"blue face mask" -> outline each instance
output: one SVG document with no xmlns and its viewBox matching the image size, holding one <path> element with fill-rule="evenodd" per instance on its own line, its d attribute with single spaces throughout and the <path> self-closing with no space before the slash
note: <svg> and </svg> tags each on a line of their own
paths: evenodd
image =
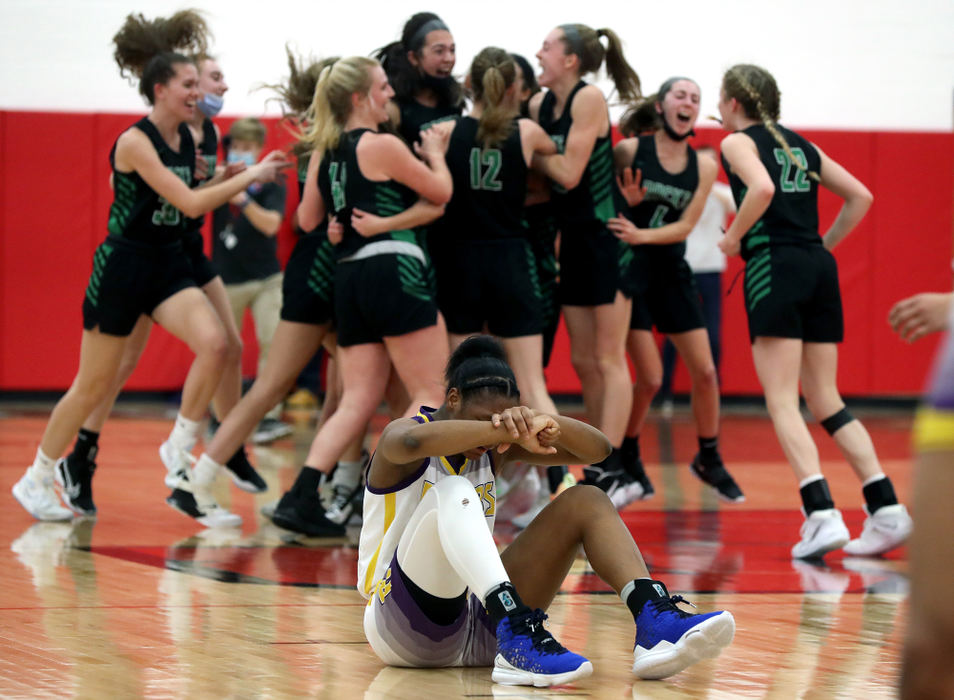
<svg viewBox="0 0 954 700">
<path fill-rule="evenodd" d="M 197 105 L 200 110 L 207 118 L 211 118 L 217 115 L 222 109 L 224 101 L 223 97 L 211 93 L 207 93 L 198 101 Z"/>
<path fill-rule="evenodd" d="M 248 167 L 252 167 L 256 162 L 254 153 L 244 151 L 230 150 L 227 159 L 229 164 L 240 163 L 244 163 Z"/>
</svg>

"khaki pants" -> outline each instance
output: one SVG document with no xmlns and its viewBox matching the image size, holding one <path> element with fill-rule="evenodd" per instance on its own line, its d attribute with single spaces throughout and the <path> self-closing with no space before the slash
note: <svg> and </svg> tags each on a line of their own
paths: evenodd
<svg viewBox="0 0 954 700">
<path fill-rule="evenodd" d="M 254 324 L 256 337 L 259 346 L 258 373 L 262 373 L 267 357 L 270 345 L 280 319 L 282 300 L 282 272 L 265 279 L 226 285 L 226 290 L 237 328 L 241 332 L 245 310 L 250 308 Z M 281 414 L 282 403 L 281 402 L 268 412 L 267 417 L 278 419 Z"/>
</svg>

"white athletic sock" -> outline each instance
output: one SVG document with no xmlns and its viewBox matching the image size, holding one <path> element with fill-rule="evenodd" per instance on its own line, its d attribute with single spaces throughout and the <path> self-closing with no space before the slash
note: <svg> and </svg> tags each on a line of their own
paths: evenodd
<svg viewBox="0 0 954 700">
<path fill-rule="evenodd" d="M 332 486 L 344 486 L 350 489 L 356 488 L 360 482 L 361 478 L 361 469 L 364 464 L 363 460 L 349 462 L 338 462 L 337 466 L 332 476 Z"/>
<path fill-rule="evenodd" d="M 41 476 L 48 476 L 52 475 L 55 463 L 55 460 L 47 456 L 39 446 L 31 468 L 35 469 L 37 474 Z"/>
<path fill-rule="evenodd" d="M 193 482 L 201 486 L 208 486 L 213 482 L 221 466 L 210 458 L 207 454 L 203 453 L 193 467 Z"/>
<path fill-rule="evenodd" d="M 198 435 L 200 423 L 186 418 L 178 413 L 171 434 L 170 432 L 169 440 L 174 447 L 182 449 L 190 453 L 198 441 Z"/>
</svg>

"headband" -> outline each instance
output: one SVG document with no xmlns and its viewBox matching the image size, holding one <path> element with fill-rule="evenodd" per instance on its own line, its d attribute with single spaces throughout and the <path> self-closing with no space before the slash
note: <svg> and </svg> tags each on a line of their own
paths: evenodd
<svg viewBox="0 0 954 700">
<path fill-rule="evenodd" d="M 406 48 L 412 50 L 416 50 L 416 46 L 423 43 L 428 33 L 439 30 L 449 30 L 445 23 L 438 18 L 433 18 L 425 23 L 415 31 L 410 39 Z"/>
<path fill-rule="evenodd" d="M 506 390 L 506 396 L 518 396 L 519 393 L 515 379 L 511 377 L 501 376 L 481 376 L 471 378 L 462 382 L 460 388 L 463 392 L 488 387 L 500 387 Z"/>
<path fill-rule="evenodd" d="M 558 26 L 564 33 L 564 38 L 570 49 L 570 53 L 582 56 L 583 42 L 579 31 L 575 25 L 571 24 L 566 24 Z"/>
</svg>

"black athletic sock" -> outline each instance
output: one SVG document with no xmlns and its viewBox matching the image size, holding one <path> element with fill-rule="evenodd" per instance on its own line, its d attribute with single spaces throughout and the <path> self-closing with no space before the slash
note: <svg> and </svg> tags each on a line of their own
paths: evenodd
<svg viewBox="0 0 954 700">
<path fill-rule="evenodd" d="M 648 579 L 637 579 L 633 581 L 635 588 L 628 596 L 625 603 L 633 615 L 635 620 L 647 601 L 670 597 L 665 585 L 661 581 Z"/>
<path fill-rule="evenodd" d="M 504 618 L 512 615 L 530 612 L 529 608 L 523 603 L 512 584 L 508 581 L 500 584 L 489 591 L 484 601 L 484 605 L 493 622 L 495 628 Z"/>
<path fill-rule="evenodd" d="M 891 505 L 896 505 L 898 502 L 891 480 L 886 476 L 883 477 L 867 484 L 863 488 L 863 493 L 869 515 L 873 515 L 880 507 Z"/>
<path fill-rule="evenodd" d="M 317 494 L 321 481 L 322 473 L 313 467 L 303 466 L 291 490 L 300 495 L 314 494 L 317 498 Z"/>
<path fill-rule="evenodd" d="M 801 487 L 800 492 L 806 517 L 810 515 L 813 511 L 830 509 L 834 508 L 834 504 L 827 481 L 823 478 L 813 481 Z"/>
<path fill-rule="evenodd" d="M 551 494 L 555 494 L 563 482 L 565 477 L 568 472 L 568 467 L 564 465 L 560 466 L 550 466 L 546 468 L 546 472 L 549 489 Z"/>
<path fill-rule="evenodd" d="M 718 462 L 719 458 L 718 447 L 718 436 L 707 438 L 698 437 L 700 463 L 704 466 L 708 466 Z"/>
<path fill-rule="evenodd" d="M 76 460 L 92 462 L 95 458 L 98 451 L 98 439 L 101 433 L 80 428 L 70 457 L 72 457 Z"/>
<path fill-rule="evenodd" d="M 621 466 L 621 448 L 613 447 L 610 454 L 602 461 L 589 466 L 584 466 L 584 476 L 588 472 L 597 476 L 601 474 L 620 470 Z"/>
<path fill-rule="evenodd" d="M 226 465 L 241 464 L 248 462 L 246 450 L 244 444 L 238 448 L 238 450 L 227 460 Z"/>
<path fill-rule="evenodd" d="M 640 454 L 639 435 L 635 436 L 624 436 L 620 450 L 630 460 L 634 461 L 640 459 Z"/>
</svg>

